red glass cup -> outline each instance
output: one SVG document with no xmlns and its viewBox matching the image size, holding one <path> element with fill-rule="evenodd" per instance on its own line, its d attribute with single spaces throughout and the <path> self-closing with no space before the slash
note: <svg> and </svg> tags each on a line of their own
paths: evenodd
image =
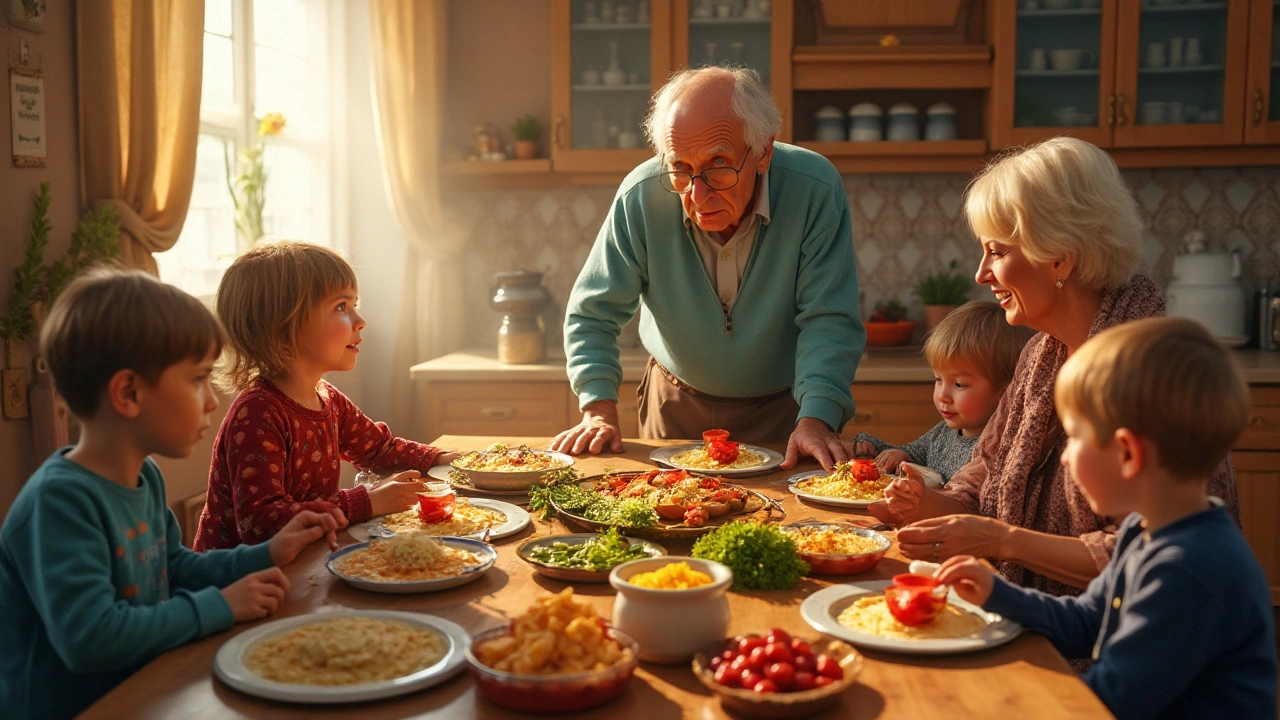
<svg viewBox="0 0 1280 720">
<path fill-rule="evenodd" d="M 433 524 L 448 521 L 452 517 L 454 509 L 456 496 L 452 487 L 448 483 L 438 482 L 440 483 L 430 482 L 425 484 L 425 491 L 418 494 L 419 500 L 419 515 L 423 522 Z"/>
<path fill-rule="evenodd" d="M 892 584 L 884 589 L 886 604 L 891 614 L 904 625 L 913 627 L 926 623 L 942 612 L 946 605 L 946 594 L 937 590 L 940 586 L 934 577 L 910 574 L 898 574 L 893 577 Z"/>
<path fill-rule="evenodd" d="M 711 429 L 703 432 L 702 437 L 705 445 L 709 445 L 716 441 L 727 441 L 730 435 L 729 431 L 721 429 Z"/>
</svg>

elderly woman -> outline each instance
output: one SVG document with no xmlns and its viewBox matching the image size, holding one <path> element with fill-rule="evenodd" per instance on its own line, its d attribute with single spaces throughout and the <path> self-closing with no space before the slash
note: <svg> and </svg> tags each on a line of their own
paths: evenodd
<svg viewBox="0 0 1280 720">
<path fill-rule="evenodd" d="M 995 560 L 1000 573 L 1010 581 L 1057 595 L 1076 594 L 1108 564 L 1120 518 L 1097 517 L 1059 460 L 1067 439 L 1054 407 L 1054 382 L 1063 363 L 1090 337 L 1114 325 L 1164 313 L 1164 299 L 1147 275 L 1134 274 L 1140 252 L 1142 228 L 1137 206 L 1110 157 L 1097 147 L 1075 138 L 1056 138 L 991 163 L 971 185 L 964 208 L 971 226 L 983 245 L 983 256 L 975 280 L 991 287 L 1009 323 L 1039 330 L 1021 354 L 1014 378 L 976 446 L 971 459 L 943 489 L 929 490 L 914 476 L 896 482 L 885 491 L 886 501 L 872 506 L 871 512 L 884 521 L 909 524 L 897 536 L 904 555 L 934 561 L 966 553 Z M 1223 499 L 1238 523 L 1239 511 L 1234 474 L 1225 460 L 1210 480 L 1209 493 Z"/>
</svg>

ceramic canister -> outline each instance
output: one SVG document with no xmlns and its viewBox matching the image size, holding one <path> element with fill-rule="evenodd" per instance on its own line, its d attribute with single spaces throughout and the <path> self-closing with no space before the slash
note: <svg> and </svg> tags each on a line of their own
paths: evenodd
<svg viewBox="0 0 1280 720">
<path fill-rule="evenodd" d="M 1240 275 L 1240 257 L 1234 253 L 1194 253 L 1175 257 L 1173 271 L 1174 278 L 1166 290 L 1167 315 L 1191 318 L 1206 326 L 1215 336 L 1222 338 L 1237 338 L 1245 335 L 1245 293 L 1237 279 Z"/>
<path fill-rule="evenodd" d="M 864 102 L 855 105 L 850 108 L 848 113 L 850 117 L 849 140 L 857 142 L 874 142 L 883 140 L 883 133 L 882 120 L 883 112 L 880 106 L 874 103 Z"/>
<path fill-rule="evenodd" d="M 919 112 L 917 107 L 908 103 L 898 103 L 890 108 L 887 135 L 888 141 L 916 141 L 920 139 L 920 131 L 918 119 Z"/>
<path fill-rule="evenodd" d="M 931 141 L 942 141 L 955 139 L 957 135 L 956 124 L 956 110 L 954 106 L 944 102 L 939 102 L 929 106 L 926 111 L 925 139 Z"/>
<path fill-rule="evenodd" d="M 840 142 L 845 140 L 844 114 L 839 108 L 832 106 L 825 106 L 815 113 L 816 128 L 815 140 L 821 142 Z"/>
<path fill-rule="evenodd" d="M 716 562 L 688 557 L 668 556 L 632 561 L 617 566 L 611 571 L 609 582 L 618 591 L 612 615 L 613 625 L 636 640 L 640 648 L 639 655 L 642 660 L 665 664 L 688 663 L 698 650 L 727 636 L 730 613 L 726 592 L 733 582 L 733 573 L 727 566 Z M 712 582 L 708 585 L 682 590 L 665 590 L 641 587 L 630 583 L 628 579 L 640 573 L 653 571 L 676 562 L 685 562 L 694 570 L 710 575 Z"/>
</svg>

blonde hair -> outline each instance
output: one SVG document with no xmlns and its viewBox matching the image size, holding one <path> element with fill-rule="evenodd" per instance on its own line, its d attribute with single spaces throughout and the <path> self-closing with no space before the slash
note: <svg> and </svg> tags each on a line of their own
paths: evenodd
<svg viewBox="0 0 1280 720">
<path fill-rule="evenodd" d="M 1033 264 L 1044 264 L 1069 256 L 1075 256 L 1074 281 L 1087 289 L 1102 290 L 1120 286 L 1132 276 L 1139 262 L 1143 227 L 1137 204 L 1108 153 L 1087 142 L 1069 137 L 1058 137 L 999 157 L 986 166 L 971 183 L 966 193 L 965 212 L 971 228 L 978 237 L 997 238 L 1018 246 Z"/>
<path fill-rule="evenodd" d="M 926 336 L 923 351 L 931 367 L 951 367 L 958 363 L 967 364 L 978 370 L 997 390 L 1006 387 L 1012 379 L 1023 348 L 1034 332 L 1028 328 L 1011 326 L 1007 323 L 1004 312 L 997 303 L 989 301 L 970 301 L 951 312 Z"/>
<path fill-rule="evenodd" d="M 733 79 L 731 106 L 733 113 L 743 124 L 743 138 L 751 152 L 762 154 L 767 150 L 770 140 L 779 133 L 782 123 L 781 114 L 770 91 L 757 71 L 748 67 L 732 66 L 728 67 L 706 67 L 682 70 L 673 74 L 653 97 L 649 113 L 644 122 L 644 130 L 648 143 L 661 161 L 666 154 L 665 138 L 670 125 L 672 108 L 688 91 L 701 83 L 717 77 Z"/>
<path fill-rule="evenodd" d="M 47 361 L 56 389 L 76 417 L 87 421 L 96 414 L 102 393 L 114 375 L 121 370 L 129 369 L 153 386 L 166 369 L 184 360 L 203 360 L 209 353 L 220 353 L 225 338 L 216 317 L 196 298 L 143 272 L 115 267 L 104 267 L 86 271 L 71 282 L 58 297 L 44 322 L 40 338 L 41 353 Z"/>
<path fill-rule="evenodd" d="M 275 377 L 287 373 L 296 360 L 299 335 L 321 302 L 336 292 L 359 287 L 354 269 L 341 255 L 331 249 L 306 242 L 283 240 L 257 243 L 229 267 L 221 280 L 217 295 L 217 311 L 226 329 L 230 354 L 219 378 L 219 385 L 230 392 L 242 390 L 258 377 Z"/>
<path fill-rule="evenodd" d="M 1203 478 L 1218 466 L 1243 431 L 1250 405 L 1248 388 L 1235 361 L 1202 325 L 1185 318 L 1146 318 L 1108 329 L 1086 342 L 1063 366 L 1056 381 L 1055 400 L 1059 414 L 1070 411 L 1088 423 L 1098 443 L 1107 445 L 1117 429 L 1126 428 L 1154 443 L 1161 467 L 1178 477 Z"/>
</svg>

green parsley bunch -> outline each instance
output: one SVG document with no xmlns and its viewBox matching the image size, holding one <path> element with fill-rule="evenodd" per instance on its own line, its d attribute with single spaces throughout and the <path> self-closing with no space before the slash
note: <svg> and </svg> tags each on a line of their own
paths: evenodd
<svg viewBox="0 0 1280 720">
<path fill-rule="evenodd" d="M 794 540 L 775 525 L 739 521 L 727 524 L 699 539 L 694 545 L 691 553 L 693 557 L 718 562 L 730 568 L 734 575 L 734 589 L 773 590 L 791 588 L 809 571 L 809 565 L 800 558 Z"/>
</svg>

